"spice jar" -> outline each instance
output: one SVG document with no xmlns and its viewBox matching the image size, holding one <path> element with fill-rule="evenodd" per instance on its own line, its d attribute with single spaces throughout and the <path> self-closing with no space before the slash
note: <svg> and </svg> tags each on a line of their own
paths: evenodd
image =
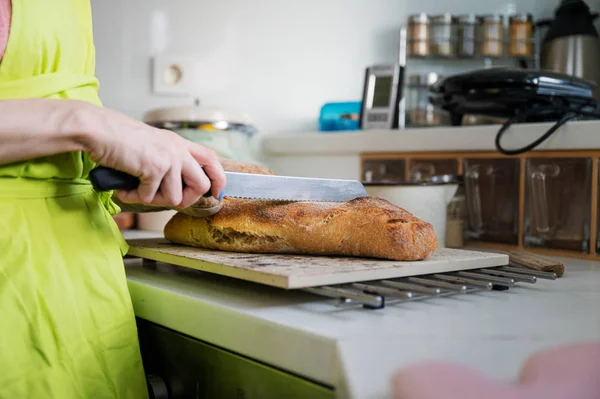
<svg viewBox="0 0 600 399">
<path fill-rule="evenodd" d="M 423 115 L 424 102 L 422 96 L 422 92 L 423 80 L 422 76 L 418 74 L 408 76 L 406 87 L 406 121 L 408 126 L 413 127 L 419 126 L 424 118 Z"/>
<path fill-rule="evenodd" d="M 498 57 L 504 54 L 503 42 L 504 36 L 504 18 L 500 15 L 488 15 L 482 17 L 482 30 L 481 51 L 481 55 L 491 57 Z"/>
<path fill-rule="evenodd" d="M 421 13 L 409 17 L 408 42 L 408 54 L 414 56 L 426 56 L 430 55 L 430 19 L 427 14 Z"/>
<path fill-rule="evenodd" d="M 462 57 L 473 57 L 476 55 L 477 31 L 477 18 L 474 14 L 470 14 L 457 17 L 457 54 Z"/>
<path fill-rule="evenodd" d="M 407 126 L 413 127 L 439 126 L 449 124 L 449 114 L 445 111 L 437 109 L 429 102 L 429 88 L 443 77 L 434 72 L 432 72 L 422 75 L 417 74 L 408 76 L 408 81 L 406 85 L 406 114 Z"/>
<path fill-rule="evenodd" d="M 450 14 L 446 13 L 441 15 L 433 16 L 431 19 L 432 41 L 432 46 L 431 51 L 433 55 L 448 57 L 455 55 L 454 34 L 454 17 Z"/>
<path fill-rule="evenodd" d="M 511 56 L 515 56 L 528 57 L 533 55 L 533 33 L 534 27 L 533 22 L 533 18 L 531 14 L 516 14 L 509 17 L 509 47 L 508 51 Z"/>
</svg>

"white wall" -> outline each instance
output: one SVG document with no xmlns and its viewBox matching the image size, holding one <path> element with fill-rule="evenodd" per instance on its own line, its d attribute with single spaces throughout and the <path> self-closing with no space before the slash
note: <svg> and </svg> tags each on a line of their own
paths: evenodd
<svg viewBox="0 0 600 399">
<path fill-rule="evenodd" d="M 151 56 L 160 53 L 192 55 L 198 58 L 203 72 L 198 94 L 203 104 L 241 109 L 251 113 L 262 132 L 295 132 L 316 130 L 320 105 L 330 101 L 360 100 L 364 68 L 369 64 L 395 61 L 397 54 L 397 36 L 399 27 L 409 14 L 417 12 L 440 13 L 532 12 L 537 18 L 550 16 L 559 0 L 225 0 L 92 0 L 97 57 L 97 74 L 101 83 L 101 94 L 104 104 L 140 119 L 147 110 L 157 107 L 194 104 L 192 98 L 155 96 L 151 91 Z M 600 10 L 600 0 L 587 0 L 594 10 Z"/>
</svg>

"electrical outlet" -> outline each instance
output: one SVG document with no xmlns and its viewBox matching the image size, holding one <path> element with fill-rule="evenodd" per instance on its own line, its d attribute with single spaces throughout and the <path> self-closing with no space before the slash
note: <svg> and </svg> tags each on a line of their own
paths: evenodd
<svg viewBox="0 0 600 399">
<path fill-rule="evenodd" d="M 195 77 L 196 61 L 193 57 L 180 55 L 161 55 L 153 57 L 153 94 L 179 95 L 186 96 L 194 95 L 196 92 L 196 81 Z"/>
</svg>

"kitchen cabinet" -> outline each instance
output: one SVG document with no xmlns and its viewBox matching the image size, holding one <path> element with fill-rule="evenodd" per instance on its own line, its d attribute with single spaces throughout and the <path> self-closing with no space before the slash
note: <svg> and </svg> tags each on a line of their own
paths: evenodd
<svg viewBox="0 0 600 399">
<path fill-rule="evenodd" d="M 592 174 L 592 158 L 539 158 L 526 160 L 526 206 L 524 246 L 561 249 L 587 253 L 590 248 Z"/>
<path fill-rule="evenodd" d="M 407 168 L 405 159 L 382 159 L 380 160 L 368 160 L 364 162 L 362 170 L 363 181 L 390 181 L 401 182 L 406 180 L 406 174 Z"/>
<path fill-rule="evenodd" d="M 600 195 L 599 166 L 600 150 L 558 150 L 554 151 L 536 151 L 514 156 L 505 156 L 495 151 L 475 151 L 455 152 L 447 151 L 431 152 L 361 153 L 362 166 L 383 160 L 401 160 L 406 165 L 405 178 L 410 179 L 411 175 L 424 177 L 433 171 L 438 174 L 454 171 L 464 177 L 467 208 L 467 219 L 463 231 L 466 246 L 507 251 L 519 249 L 549 255 L 583 258 L 600 259 Z"/>
<path fill-rule="evenodd" d="M 518 244 L 519 202 L 519 176 L 520 162 L 515 159 L 483 159 L 469 158 L 464 160 L 466 198 L 468 214 L 468 227 L 466 233 L 466 238 L 514 245 Z"/>
<path fill-rule="evenodd" d="M 426 158 L 420 159 L 411 159 L 409 163 L 409 171 L 410 169 L 409 177 L 411 181 L 427 180 L 436 175 L 457 175 L 459 168 L 457 159 L 436 159 Z"/>
<path fill-rule="evenodd" d="M 290 398 L 332 399 L 335 397 L 333 389 L 217 347 L 179 333 L 142 319 L 138 319 L 138 329 L 145 370 L 151 381 L 157 381 L 156 386 L 167 386 L 171 393 L 170 398 L 186 399 L 215 398 L 261 399 Z M 157 399 L 163 396 L 156 395 Z"/>
</svg>

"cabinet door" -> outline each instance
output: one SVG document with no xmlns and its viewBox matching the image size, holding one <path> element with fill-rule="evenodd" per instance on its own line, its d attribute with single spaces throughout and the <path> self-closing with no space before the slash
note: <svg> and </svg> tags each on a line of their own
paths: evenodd
<svg viewBox="0 0 600 399">
<path fill-rule="evenodd" d="M 138 319 L 138 329 L 145 373 L 161 378 L 170 389 L 172 398 L 191 399 L 238 398 L 251 399 L 277 399 L 281 398 L 298 399 L 335 399 L 335 392 L 331 387 L 327 387 L 267 365 L 183 335 L 142 319 Z"/>
<path fill-rule="evenodd" d="M 592 168 L 592 158 L 540 158 L 526 160 L 526 204 L 524 245 L 530 247 L 538 247 L 576 251 L 585 253 L 589 252 L 590 244 Z"/>
<path fill-rule="evenodd" d="M 412 159 L 410 162 L 410 181 L 418 181 L 429 180 L 432 176 L 439 175 L 458 175 L 458 159 Z"/>
<path fill-rule="evenodd" d="M 519 182 L 520 164 L 518 159 L 464 159 L 466 197 L 467 201 L 468 223 L 466 234 L 466 239 L 516 245 L 518 244 L 519 198 Z"/>
<path fill-rule="evenodd" d="M 374 159 L 372 160 L 366 160 L 363 162 L 362 173 L 362 179 L 365 181 L 387 181 L 402 182 L 406 180 L 405 176 L 406 172 L 406 160 L 402 159 Z"/>
</svg>

